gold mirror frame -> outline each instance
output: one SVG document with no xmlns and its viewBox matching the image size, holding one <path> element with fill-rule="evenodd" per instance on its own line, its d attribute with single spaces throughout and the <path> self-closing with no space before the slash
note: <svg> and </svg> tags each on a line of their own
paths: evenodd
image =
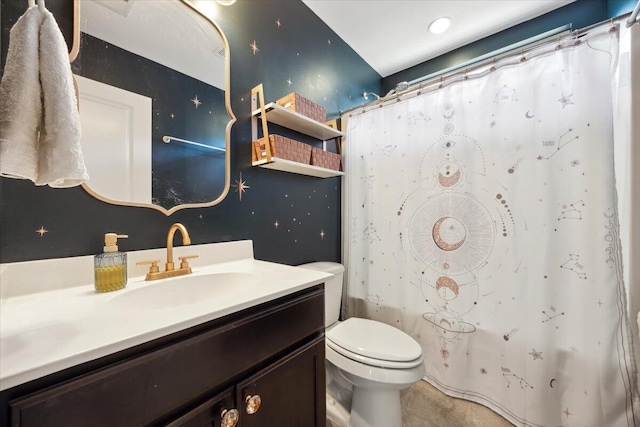
<svg viewBox="0 0 640 427">
<path fill-rule="evenodd" d="M 185 6 L 191 9 L 211 24 L 221 37 L 225 50 L 225 59 L 224 63 L 225 71 L 225 107 L 230 119 L 225 129 L 225 182 L 223 190 L 219 197 L 212 201 L 203 203 L 195 203 L 178 205 L 168 209 L 158 205 L 148 203 L 126 202 L 114 200 L 103 196 L 94 191 L 85 183 L 81 184 L 85 191 L 95 198 L 104 202 L 115 205 L 135 207 L 142 207 L 154 209 L 163 213 L 168 216 L 179 210 L 190 208 L 202 208 L 214 206 L 219 203 L 227 196 L 230 186 L 230 134 L 232 126 L 237 120 L 231 108 L 230 97 L 230 60 L 229 43 L 224 33 L 214 21 L 189 0 L 180 0 Z M 80 0 L 74 0 L 73 11 L 74 15 L 73 20 L 73 38 L 72 47 L 69 56 L 70 64 L 74 61 L 78 55 L 80 46 Z"/>
</svg>

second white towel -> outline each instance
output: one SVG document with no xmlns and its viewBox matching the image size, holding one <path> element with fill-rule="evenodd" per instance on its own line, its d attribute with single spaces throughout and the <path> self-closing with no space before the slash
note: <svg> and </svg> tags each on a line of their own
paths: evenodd
<svg viewBox="0 0 640 427">
<path fill-rule="evenodd" d="M 38 172 L 36 184 L 54 187 L 69 187 L 78 185 L 89 179 L 85 165 L 80 143 L 81 129 L 76 95 L 66 43 L 54 17 L 49 11 L 44 10 L 44 18 L 40 30 L 40 46 L 39 65 L 43 99 L 44 115 L 44 125 L 41 132 L 38 153 Z"/>
<path fill-rule="evenodd" d="M 0 89 L 0 176 L 28 179 L 39 185 L 49 185 L 53 187 L 68 187 L 78 185 L 86 181 L 88 177 L 80 144 L 80 123 L 76 96 L 66 43 L 53 15 L 43 7 L 30 7 L 11 29 L 8 54 Z"/>
<path fill-rule="evenodd" d="M 18 20 L 11 30 L 9 47 L 3 77 L 0 86 L 0 176 L 28 179 L 36 183 L 38 168 L 38 135 L 42 114 L 41 91 L 39 71 L 39 30 L 44 17 L 38 7 L 31 7 Z"/>
</svg>

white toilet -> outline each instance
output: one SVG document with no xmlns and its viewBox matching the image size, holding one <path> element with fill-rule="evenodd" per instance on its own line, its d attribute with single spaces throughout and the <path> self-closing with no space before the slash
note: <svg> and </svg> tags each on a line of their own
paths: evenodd
<svg viewBox="0 0 640 427">
<path fill-rule="evenodd" d="M 400 390 L 408 387 L 421 379 L 425 373 L 422 350 L 419 344 L 407 334 L 389 325 L 368 319 L 352 318 L 339 322 L 339 318 L 342 295 L 344 267 L 340 264 L 331 262 L 319 262 L 301 265 L 299 267 L 327 272 L 334 275 L 333 279 L 328 279 L 325 283 L 326 366 L 327 372 L 327 415 L 331 420 L 350 427 L 402 427 L 400 399 Z"/>
</svg>

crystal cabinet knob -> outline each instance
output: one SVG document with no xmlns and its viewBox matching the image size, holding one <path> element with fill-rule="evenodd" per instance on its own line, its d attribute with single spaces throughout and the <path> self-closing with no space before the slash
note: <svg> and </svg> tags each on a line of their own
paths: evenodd
<svg viewBox="0 0 640 427">
<path fill-rule="evenodd" d="M 239 418 L 239 411 L 235 409 L 228 410 L 224 409 L 221 414 L 221 427 L 235 427 L 238 422 Z"/>
<path fill-rule="evenodd" d="M 258 395 L 248 395 L 245 400 L 246 404 L 247 404 L 246 409 L 247 414 L 255 414 L 258 410 L 261 405 L 261 397 Z"/>
</svg>

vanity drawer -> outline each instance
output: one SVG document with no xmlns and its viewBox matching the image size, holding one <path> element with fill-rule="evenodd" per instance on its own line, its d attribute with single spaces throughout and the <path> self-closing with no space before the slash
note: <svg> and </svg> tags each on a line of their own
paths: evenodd
<svg viewBox="0 0 640 427">
<path fill-rule="evenodd" d="M 11 425 L 15 427 L 74 426 L 140 426 L 157 424 L 190 406 L 194 405 L 233 383 L 273 358 L 303 341 L 322 335 L 324 328 L 324 292 L 322 288 L 315 289 L 275 305 L 270 304 L 264 309 L 245 316 L 236 316 L 196 335 L 158 348 L 143 354 L 72 379 L 63 383 L 11 402 Z"/>
</svg>

